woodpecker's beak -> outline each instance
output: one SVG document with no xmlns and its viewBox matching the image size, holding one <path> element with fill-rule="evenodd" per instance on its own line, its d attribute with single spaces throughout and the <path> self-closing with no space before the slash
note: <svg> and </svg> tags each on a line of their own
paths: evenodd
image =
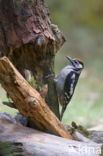
<svg viewBox="0 0 103 156">
<path fill-rule="evenodd" d="M 75 66 L 75 64 L 74 59 L 70 58 L 72 57 L 66 56 L 66 58 L 70 61 L 73 66 Z"/>
</svg>

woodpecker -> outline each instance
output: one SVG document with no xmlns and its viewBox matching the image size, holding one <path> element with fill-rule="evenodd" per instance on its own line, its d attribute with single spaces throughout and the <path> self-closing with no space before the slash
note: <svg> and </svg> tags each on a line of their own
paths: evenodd
<svg viewBox="0 0 103 156">
<path fill-rule="evenodd" d="M 56 76 L 54 80 L 56 84 L 56 87 L 59 101 L 62 107 L 62 109 L 60 115 L 60 119 L 62 119 L 64 113 L 74 93 L 75 88 L 77 84 L 78 80 L 82 70 L 84 67 L 84 66 L 83 62 L 79 59 L 78 58 L 72 59 L 71 57 L 67 56 L 65 57 L 70 61 L 71 65 L 69 65 L 63 68 L 60 73 Z"/>
</svg>

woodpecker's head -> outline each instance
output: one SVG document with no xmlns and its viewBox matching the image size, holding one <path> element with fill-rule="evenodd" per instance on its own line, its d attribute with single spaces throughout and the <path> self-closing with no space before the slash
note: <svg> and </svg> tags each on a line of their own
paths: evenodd
<svg viewBox="0 0 103 156">
<path fill-rule="evenodd" d="M 84 64 L 80 59 L 76 58 L 72 59 L 71 57 L 67 56 L 66 57 L 71 63 L 73 67 L 73 69 L 78 70 L 76 71 L 80 71 L 84 68 Z"/>
</svg>

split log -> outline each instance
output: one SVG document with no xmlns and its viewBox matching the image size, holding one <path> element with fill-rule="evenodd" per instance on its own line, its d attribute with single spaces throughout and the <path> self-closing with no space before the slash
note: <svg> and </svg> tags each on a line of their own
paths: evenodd
<svg viewBox="0 0 103 156">
<path fill-rule="evenodd" d="M 13 65 L 9 60 L 8 58 L 4 57 L 0 59 L 0 82 L 5 90 L 8 92 L 10 97 L 13 101 L 16 107 L 19 111 L 20 113 L 29 118 L 30 118 L 34 125 L 41 130 L 52 133 L 59 136 L 66 138 L 73 139 L 73 138 L 66 130 L 60 122 L 56 117 L 52 111 L 51 111 L 47 105 L 44 100 L 36 90 L 31 87 L 28 83 L 16 69 Z"/>
<path fill-rule="evenodd" d="M 18 123 L 11 117 L 7 115 L 0 114 L 0 155 L 14 155 L 29 156 L 27 155 L 35 156 L 33 155 L 40 156 L 98 156 L 102 155 L 102 149 L 101 151 L 102 146 L 101 144 L 93 143 L 85 143 L 77 141 L 70 140 L 56 136 L 44 133 L 37 130 L 34 130 L 23 126 Z"/>
</svg>

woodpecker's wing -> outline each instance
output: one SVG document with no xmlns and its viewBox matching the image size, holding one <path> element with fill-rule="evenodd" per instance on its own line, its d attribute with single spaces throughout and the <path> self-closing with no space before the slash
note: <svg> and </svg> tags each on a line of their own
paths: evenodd
<svg viewBox="0 0 103 156">
<path fill-rule="evenodd" d="M 63 98 L 64 96 L 64 100 L 61 100 L 64 102 L 61 103 L 62 107 L 61 114 L 61 120 L 62 118 L 64 113 L 67 107 L 67 106 L 71 99 L 74 93 L 75 88 L 78 80 L 79 76 L 78 74 L 74 72 L 70 72 L 67 76 L 65 81 L 64 88 L 64 93 Z"/>
<path fill-rule="evenodd" d="M 64 90 L 64 86 L 65 80 L 67 76 L 72 70 L 70 65 L 65 67 L 61 70 L 61 71 L 55 78 L 54 80 L 56 84 L 56 88 L 59 95 L 63 95 Z"/>
<path fill-rule="evenodd" d="M 71 74 L 70 72 L 66 78 L 64 86 L 64 92 L 65 102 L 67 105 L 70 101 L 72 96 L 73 96 L 76 85 L 79 77 L 79 75 L 74 72 L 71 72 Z"/>
</svg>

